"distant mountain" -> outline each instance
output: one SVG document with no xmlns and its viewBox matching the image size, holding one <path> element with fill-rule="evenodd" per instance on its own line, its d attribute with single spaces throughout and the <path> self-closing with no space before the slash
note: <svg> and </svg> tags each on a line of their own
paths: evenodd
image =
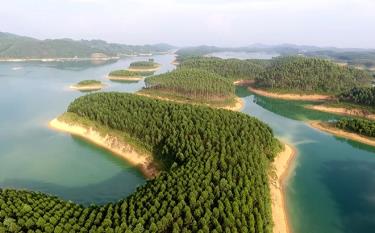
<svg viewBox="0 0 375 233">
<path fill-rule="evenodd" d="M 102 40 L 83 40 L 61 39 L 53 39 L 39 40 L 34 38 L 16 35 L 15 34 L 0 32 L 0 59 L 11 59 L 20 58 L 24 59 L 47 58 L 71 58 L 75 57 L 80 58 L 88 58 L 92 56 L 113 56 L 128 55 L 144 53 L 159 53 L 168 51 L 176 47 L 166 44 L 144 45 L 127 45 L 115 43 L 108 43 Z"/>
<path fill-rule="evenodd" d="M 302 55 L 312 57 L 316 57 L 328 59 L 341 63 L 345 63 L 362 68 L 375 69 L 375 49 L 342 48 L 330 47 L 322 47 L 302 45 L 287 44 L 275 45 L 254 44 L 249 46 L 228 48 L 223 47 L 207 46 L 206 45 L 193 47 L 186 47 L 178 50 L 177 52 L 181 60 L 183 57 L 202 56 L 215 52 L 252 52 L 257 52 L 276 53 L 282 56 L 289 56 Z"/>
</svg>

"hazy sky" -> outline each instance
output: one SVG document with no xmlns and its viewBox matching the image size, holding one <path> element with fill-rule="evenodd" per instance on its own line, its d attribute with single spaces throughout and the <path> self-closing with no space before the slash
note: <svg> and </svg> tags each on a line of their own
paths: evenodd
<svg viewBox="0 0 375 233">
<path fill-rule="evenodd" d="M 41 38 L 47 38 L 102 39 L 112 42 L 118 42 L 130 44 L 137 44 L 165 42 L 177 45 L 193 45 L 206 44 L 224 46 L 231 46 L 248 45 L 254 43 L 274 44 L 285 43 L 345 47 L 364 47 L 375 48 L 375 0 L 3 0 L 0 9 L 0 31 L 4 31 Z"/>
</svg>

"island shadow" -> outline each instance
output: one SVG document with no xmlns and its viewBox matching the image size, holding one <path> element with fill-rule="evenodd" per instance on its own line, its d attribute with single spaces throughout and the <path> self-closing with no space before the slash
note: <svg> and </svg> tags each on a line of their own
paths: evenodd
<svg viewBox="0 0 375 233">
<path fill-rule="evenodd" d="M 110 202 L 115 202 L 128 196 L 136 191 L 137 187 L 144 185 L 146 182 L 140 172 L 134 169 L 128 169 L 128 170 L 121 172 L 107 180 L 98 183 L 75 187 L 69 187 L 46 182 L 44 182 L 26 179 L 6 179 L 4 182 L 0 183 L 0 187 L 4 189 L 32 190 L 56 196 L 67 201 L 71 201 L 86 206 L 93 204 L 98 205 L 106 204 Z"/>
</svg>

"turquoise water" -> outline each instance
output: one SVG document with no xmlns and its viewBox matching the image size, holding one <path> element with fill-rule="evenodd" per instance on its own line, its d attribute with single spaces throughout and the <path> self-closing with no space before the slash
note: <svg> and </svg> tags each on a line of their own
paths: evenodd
<svg viewBox="0 0 375 233">
<path fill-rule="evenodd" d="M 100 204 L 117 200 L 135 191 L 136 187 L 146 182 L 139 171 L 131 167 L 127 163 L 103 150 L 64 133 L 53 131 L 47 127 L 49 121 L 64 112 L 71 101 L 84 93 L 70 90 L 69 86 L 81 80 L 88 79 L 96 79 L 101 80 L 108 85 L 103 91 L 115 91 L 133 92 L 140 89 L 143 85 L 143 80 L 137 83 L 125 84 L 113 82 L 106 79 L 106 75 L 113 69 L 126 68 L 132 61 L 149 59 L 144 57 L 136 57 L 99 65 L 87 63 L 66 62 L 56 63 L 0 63 L 0 106 L 1 110 L 0 119 L 0 187 L 28 189 L 49 193 L 70 200 L 84 204 L 95 203 Z M 154 56 L 155 61 L 164 64 L 158 72 L 165 72 L 175 67 L 169 63 L 175 59 L 171 54 L 161 56 Z"/>
<path fill-rule="evenodd" d="M 291 176 L 286 185 L 286 195 L 287 207 L 293 232 L 303 233 L 314 232 L 327 232 L 331 233 L 346 232 L 374 232 L 375 226 L 375 148 L 351 141 L 339 138 L 312 128 L 300 120 L 323 120 L 336 119 L 337 116 L 304 109 L 303 105 L 307 103 L 277 100 L 263 97 L 255 96 L 241 87 L 237 93 L 244 98 L 246 104 L 243 112 L 256 117 L 270 125 L 279 138 L 297 147 L 298 153 Z"/>
<path fill-rule="evenodd" d="M 100 204 L 117 200 L 132 193 L 138 187 L 146 182 L 140 173 L 121 160 L 101 149 L 66 134 L 51 130 L 47 126 L 48 121 L 65 111 L 71 101 L 84 93 L 69 90 L 69 85 L 85 79 L 99 79 L 109 85 L 104 91 L 115 91 L 133 92 L 143 87 L 143 81 L 136 83 L 125 83 L 111 82 L 104 77 L 112 69 L 125 68 L 131 61 L 148 58 L 130 58 L 115 62 L 98 65 L 87 63 L 0 63 L 0 109 L 0 187 L 29 189 L 48 193 L 84 204 L 95 203 Z M 276 100 L 255 96 L 243 88 L 239 88 L 236 93 L 245 100 L 244 113 L 257 117 L 271 126 L 278 137 L 294 145 L 298 150 L 295 167 L 286 186 L 287 206 L 293 231 L 298 233 L 319 232 L 335 233 L 340 232 L 373 232 L 375 228 L 375 148 L 332 136 L 309 127 L 303 120 L 328 120 L 338 118 L 334 115 L 303 109 L 304 105 L 310 103 Z M 154 56 L 157 62 L 163 65 L 159 73 L 175 68 L 169 63 L 175 59 L 173 55 Z"/>
</svg>

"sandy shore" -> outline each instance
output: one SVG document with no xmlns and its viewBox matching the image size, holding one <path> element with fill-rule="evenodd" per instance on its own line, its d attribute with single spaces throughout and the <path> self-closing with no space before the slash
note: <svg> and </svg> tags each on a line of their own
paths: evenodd
<svg viewBox="0 0 375 233">
<path fill-rule="evenodd" d="M 102 85 L 86 85 L 82 86 L 72 85 L 68 88 L 75 90 L 84 91 L 89 91 L 98 90 L 102 89 L 105 85 L 101 84 Z"/>
<path fill-rule="evenodd" d="M 143 77 L 139 76 L 112 76 L 110 75 L 106 77 L 110 80 L 121 81 L 139 81 L 143 79 Z"/>
<path fill-rule="evenodd" d="M 333 97 L 326 95 L 322 95 L 314 94 L 310 95 L 292 94 L 282 94 L 270 92 L 263 90 L 257 89 L 253 87 L 249 86 L 248 89 L 252 92 L 259 95 L 268 97 L 272 98 L 288 100 L 292 100 L 309 101 L 325 101 L 330 99 Z"/>
<path fill-rule="evenodd" d="M 334 135 L 340 137 L 348 139 L 355 141 L 372 146 L 375 146 L 375 138 L 366 137 L 359 134 L 354 133 L 337 128 L 333 126 L 328 123 L 326 123 L 318 121 L 308 121 L 309 125 L 314 128 L 323 131 Z"/>
<path fill-rule="evenodd" d="M 180 64 L 176 59 L 172 61 L 171 64 L 177 66 Z"/>
<path fill-rule="evenodd" d="M 236 102 L 234 106 L 219 107 L 217 108 L 225 109 L 233 111 L 241 111 L 244 107 L 244 100 L 238 97 L 236 97 L 235 100 Z"/>
<path fill-rule="evenodd" d="M 336 114 L 341 115 L 351 116 L 362 117 L 366 118 L 370 120 L 375 120 L 375 114 L 372 114 L 364 110 L 358 109 L 350 109 L 342 107 L 330 107 L 322 105 L 309 105 L 304 108 L 306 108 L 319 111 Z"/>
<path fill-rule="evenodd" d="M 151 95 L 144 93 L 140 92 L 136 92 L 135 94 L 140 96 L 144 96 L 150 98 L 161 100 L 174 102 L 179 103 L 191 104 L 196 105 L 201 105 L 216 108 L 220 109 L 224 109 L 234 111 L 238 111 L 242 110 L 244 106 L 244 100 L 238 97 L 235 97 L 235 104 L 232 106 L 215 107 L 208 104 L 206 104 L 192 103 L 188 101 L 176 100 L 164 97 L 157 96 Z"/>
<path fill-rule="evenodd" d="M 106 149 L 126 160 L 130 164 L 139 168 L 146 178 L 151 178 L 155 177 L 159 173 L 154 163 L 151 155 L 146 154 L 142 154 L 134 150 L 134 149 L 131 145 L 127 143 L 122 139 L 114 135 L 108 134 L 104 136 L 99 133 L 100 132 L 93 128 L 88 128 L 83 126 L 79 124 L 70 124 L 56 118 L 49 122 L 49 127 L 64 132 L 80 137 L 96 145 Z"/>
<path fill-rule="evenodd" d="M 273 172 L 273 176 L 270 176 L 270 191 L 272 203 L 271 202 L 272 212 L 272 217 L 274 224 L 273 233 L 290 233 L 291 229 L 289 225 L 287 209 L 286 208 L 285 193 L 284 186 L 290 172 L 292 164 L 296 156 L 296 149 L 289 145 L 284 143 L 284 150 L 279 153 L 272 164 Z"/>
<path fill-rule="evenodd" d="M 161 65 L 156 66 L 158 67 L 150 68 L 132 68 L 130 67 L 126 70 L 133 72 L 152 72 L 156 71 L 160 69 Z"/>
<path fill-rule="evenodd" d="M 238 81 L 234 81 L 233 84 L 237 86 L 248 86 L 254 83 L 256 81 L 252 80 L 236 80 Z"/>
</svg>

